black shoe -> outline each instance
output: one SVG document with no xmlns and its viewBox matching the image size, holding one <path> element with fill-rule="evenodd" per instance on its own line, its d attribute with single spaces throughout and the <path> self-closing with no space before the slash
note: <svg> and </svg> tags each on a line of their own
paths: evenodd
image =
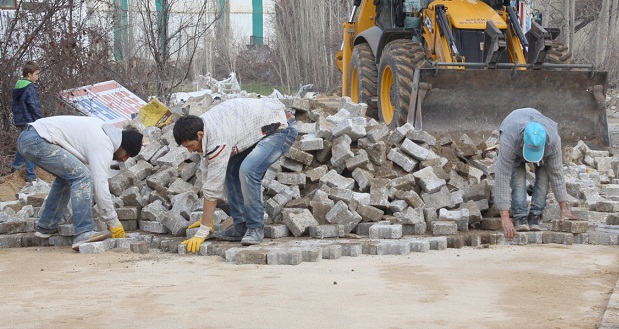
<svg viewBox="0 0 619 329">
<path fill-rule="evenodd" d="M 237 224 L 234 224 L 225 230 L 221 231 L 216 231 L 213 233 L 214 238 L 226 241 L 241 241 L 247 230 L 245 222 Z"/>
<path fill-rule="evenodd" d="M 533 215 L 535 216 L 529 215 L 527 221 L 528 219 L 528 224 L 531 231 L 541 231 L 541 226 L 540 228 L 539 222 L 541 218 L 541 215 Z"/>
<path fill-rule="evenodd" d="M 514 218 L 514 226 L 515 230 L 521 232 L 525 231 L 525 232 L 530 230 L 527 220 L 527 218 Z"/>
</svg>

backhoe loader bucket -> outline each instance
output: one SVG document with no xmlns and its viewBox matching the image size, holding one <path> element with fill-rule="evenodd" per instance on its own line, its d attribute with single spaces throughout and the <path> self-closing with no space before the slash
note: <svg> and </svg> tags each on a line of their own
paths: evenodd
<svg viewBox="0 0 619 329">
<path fill-rule="evenodd" d="M 610 142 L 605 107 L 605 96 L 607 88 L 607 72 L 551 70 L 523 70 L 501 69 L 490 70 L 468 69 L 433 69 L 420 69 L 418 87 L 431 85 L 421 102 L 421 108 L 409 114 L 409 121 L 417 127 L 439 136 L 445 134 L 457 139 L 463 132 L 484 141 L 493 130 L 498 130 L 503 119 L 512 111 L 519 108 L 528 107 L 534 108 L 558 123 L 560 136 L 564 145 L 573 145 L 579 140 L 583 140 L 593 147 L 610 146 Z M 424 95 L 413 88 L 413 95 Z"/>
</svg>

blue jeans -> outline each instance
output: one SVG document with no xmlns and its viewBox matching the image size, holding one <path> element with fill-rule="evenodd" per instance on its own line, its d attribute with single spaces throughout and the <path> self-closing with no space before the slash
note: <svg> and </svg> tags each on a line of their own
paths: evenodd
<svg viewBox="0 0 619 329">
<path fill-rule="evenodd" d="M 12 164 L 12 169 L 16 171 L 20 169 L 24 162 L 25 160 L 26 172 L 26 179 L 27 181 L 31 181 L 36 180 L 36 176 L 35 169 L 36 168 L 35 164 L 31 161 L 25 158 L 21 153 L 22 152 L 17 151 L 14 160 Z"/>
<path fill-rule="evenodd" d="M 226 173 L 225 186 L 231 215 L 235 225 L 245 223 L 247 228 L 258 228 L 264 226 L 264 208 L 261 185 L 263 176 L 270 166 L 278 160 L 284 153 L 288 151 L 295 141 L 298 134 L 296 128 L 296 121 L 291 119 L 287 128 L 278 130 L 261 140 L 251 148 L 230 157 Z"/>
<path fill-rule="evenodd" d="M 527 207 L 527 188 L 526 177 L 525 162 L 521 161 L 516 161 L 513 166 L 511 180 L 512 195 L 511 210 L 513 218 L 526 218 L 530 216 L 537 216 L 541 215 L 546 205 L 547 197 L 549 190 L 549 176 L 545 165 L 535 165 L 535 182 L 533 188 L 533 192 L 531 200 L 530 211 Z"/>
<path fill-rule="evenodd" d="M 72 154 L 59 146 L 48 142 L 39 136 L 35 129 L 22 131 L 18 139 L 18 149 L 26 158 L 57 177 L 53 182 L 42 214 L 37 225 L 47 231 L 55 231 L 70 200 L 72 205 L 74 233 L 76 235 L 93 230 L 95 226 L 92 213 L 93 195 L 92 180 L 90 170 Z"/>
</svg>

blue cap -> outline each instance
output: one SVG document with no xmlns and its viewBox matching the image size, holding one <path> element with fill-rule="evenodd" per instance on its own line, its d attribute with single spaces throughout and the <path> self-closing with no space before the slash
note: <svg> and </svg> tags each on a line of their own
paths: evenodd
<svg viewBox="0 0 619 329">
<path fill-rule="evenodd" d="M 527 124 L 524 130 L 523 137 L 524 141 L 523 150 L 523 156 L 526 162 L 539 162 L 542 158 L 544 154 L 544 149 L 546 142 L 546 131 L 540 123 L 536 122 L 531 122 Z"/>
</svg>

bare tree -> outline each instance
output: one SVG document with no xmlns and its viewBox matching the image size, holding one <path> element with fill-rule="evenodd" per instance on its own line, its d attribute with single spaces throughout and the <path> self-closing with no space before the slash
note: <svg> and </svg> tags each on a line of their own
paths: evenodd
<svg viewBox="0 0 619 329">
<path fill-rule="evenodd" d="M 283 85 L 289 89 L 295 89 L 301 84 L 313 83 L 319 90 L 328 90 L 340 84 L 340 75 L 336 67 L 334 57 L 342 42 L 342 25 L 349 9 L 350 1 L 314 0 L 275 0 L 275 48 L 281 70 Z"/>
<path fill-rule="evenodd" d="M 35 60 L 41 68 L 42 73 L 39 82 L 41 97 L 44 113 L 49 116 L 63 111 L 57 102 L 58 92 L 64 89 L 90 83 L 109 76 L 109 70 L 102 69 L 101 58 L 107 58 L 110 50 L 107 43 L 105 32 L 99 27 L 90 26 L 87 22 L 91 14 L 81 3 L 75 4 L 73 0 L 56 0 L 41 2 L 18 1 L 15 11 L 5 11 L 0 18 L 0 31 L 2 35 L 0 46 L 0 72 L 4 78 L 0 82 L 0 128 L 5 131 L 12 128 L 11 91 L 15 83 L 21 77 L 21 67 L 26 60 Z"/>
<path fill-rule="evenodd" d="M 136 8 L 141 21 L 138 26 L 138 32 L 141 37 L 134 39 L 142 41 L 136 43 L 135 48 L 137 53 L 141 49 L 146 50 L 153 64 L 153 68 L 144 67 L 142 74 L 155 77 L 154 91 L 160 100 L 167 102 L 173 90 L 185 81 L 191 72 L 191 66 L 198 50 L 202 45 L 203 37 L 221 14 L 217 12 L 213 18 L 209 17 L 208 12 L 209 6 L 207 1 L 157 0 L 155 8 L 150 0 L 138 0 Z"/>
</svg>

